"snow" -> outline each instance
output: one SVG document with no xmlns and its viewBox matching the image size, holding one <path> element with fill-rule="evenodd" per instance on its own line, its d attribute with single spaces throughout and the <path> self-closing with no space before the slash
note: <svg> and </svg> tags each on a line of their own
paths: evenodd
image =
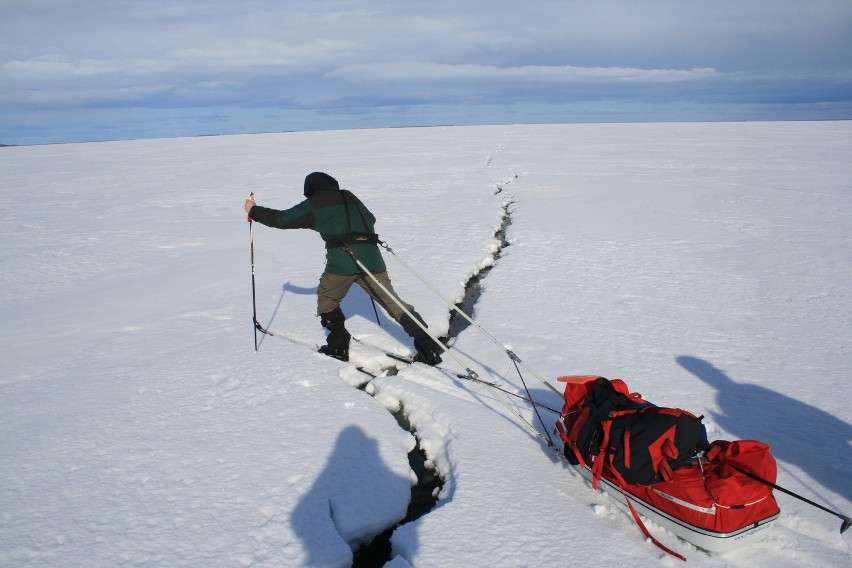
<svg viewBox="0 0 852 568">
<path fill-rule="evenodd" d="M 847 371 L 852 358 L 852 161 L 852 122 L 794 122 L 457 127 L 297 133 L 3 148 L 0 152 L 0 294 L 0 566 L 349 566 L 353 549 L 405 516 L 412 476 L 406 455 L 416 442 L 388 412 L 402 408 L 445 482 L 436 509 L 394 531 L 392 566 L 560 566 L 577 559 L 590 566 L 681 564 L 645 541 L 631 519 L 607 497 L 593 492 L 524 424 L 538 422 L 530 407 L 419 364 L 356 389 L 366 375 L 292 342 L 262 335 L 254 353 L 248 227 L 241 203 L 253 191 L 260 204 L 283 209 L 300 200 L 303 176 L 317 170 L 329 172 L 360 197 L 380 219 L 376 229 L 397 255 L 451 301 L 462 299 L 466 280 L 487 266 L 474 319 L 551 385 L 562 374 L 596 374 L 621 378 L 652 401 L 704 414 L 710 438 L 766 440 L 779 460 L 778 484 L 843 513 L 852 512 L 852 415 Z M 312 231 L 276 231 L 256 224 L 254 232 L 258 317 L 269 329 L 323 342 L 313 294 L 323 265 L 322 242 Z M 651 531 L 695 566 L 773 567 L 850 565 L 849 535 L 838 535 L 839 519 L 780 493 L 781 517 L 760 542 L 724 555 L 708 555 L 652 524 Z M 521 393 L 518 375 L 504 351 L 473 326 L 457 337 L 452 353 L 482 376 Z M 402 330 L 382 313 L 379 328 L 366 295 L 354 289 L 343 305 L 353 334 L 402 353 L 412 346 Z M 448 330 L 449 307 L 387 252 L 393 285 L 440 336 Z M 353 362 L 379 371 L 390 360 L 363 346 L 353 345 Z M 558 407 L 560 397 L 522 368 L 535 400 Z M 504 206 L 509 211 L 508 244 L 494 261 Z M 548 429 L 556 417 L 543 411 Z"/>
</svg>

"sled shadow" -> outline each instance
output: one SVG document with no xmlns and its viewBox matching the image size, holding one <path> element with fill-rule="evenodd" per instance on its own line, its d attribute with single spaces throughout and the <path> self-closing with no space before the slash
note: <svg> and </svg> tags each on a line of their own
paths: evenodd
<svg viewBox="0 0 852 568">
<path fill-rule="evenodd" d="M 797 466 L 822 485 L 848 500 L 852 500 L 852 478 L 848 473 L 852 467 L 852 425 L 822 410 L 759 385 L 735 381 L 712 364 L 702 359 L 690 356 L 678 356 L 675 361 L 682 367 L 718 391 L 715 398 L 722 414 L 710 413 L 714 420 L 721 428 L 739 438 L 760 440 L 769 444 L 775 458 Z M 808 486 L 807 480 L 800 480 L 804 486 Z"/>
<path fill-rule="evenodd" d="M 388 526 L 393 526 L 405 516 L 407 504 L 411 494 L 409 478 L 399 476 L 384 467 L 378 448 L 378 442 L 356 426 L 349 426 L 340 432 L 332 452 L 324 469 L 291 513 L 290 522 L 295 533 L 301 540 L 307 556 L 304 565 L 311 566 L 337 565 L 348 556 L 345 564 L 352 563 L 352 548 L 368 542 Z M 379 518 L 368 519 L 378 504 L 386 509 L 395 507 L 395 499 L 402 499 L 403 504 L 398 513 L 398 518 L 383 521 Z M 414 535 L 409 534 L 408 546 L 411 547 Z"/>
</svg>

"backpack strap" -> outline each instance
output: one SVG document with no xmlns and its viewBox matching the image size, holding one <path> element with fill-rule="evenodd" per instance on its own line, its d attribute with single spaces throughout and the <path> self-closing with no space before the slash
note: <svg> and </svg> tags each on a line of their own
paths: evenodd
<svg viewBox="0 0 852 568">
<path fill-rule="evenodd" d="M 610 447 L 611 433 L 611 428 L 613 423 L 613 419 L 625 415 L 637 413 L 638 409 L 627 409 L 629 410 L 612 411 L 607 419 L 600 422 L 603 435 L 599 452 L 595 459 L 591 469 L 593 475 L 592 482 L 592 488 L 596 489 L 599 481 L 602 476 L 604 466 L 607 462 L 611 462 L 614 455 L 615 449 Z M 626 445 L 626 449 L 629 450 L 629 431 L 626 431 L 624 439 Z"/>
<path fill-rule="evenodd" d="M 563 415 L 557 423 L 557 428 L 559 431 L 561 437 L 565 443 L 566 447 L 570 449 L 574 457 L 581 466 L 588 467 L 586 461 L 578 447 L 576 440 L 572 440 L 564 423 L 565 415 Z M 588 419 L 589 408 L 585 408 L 581 413 L 574 421 L 573 428 L 577 429 L 579 424 Z"/>
<path fill-rule="evenodd" d="M 611 459 L 610 442 L 612 420 L 611 418 L 601 422 L 600 425 L 602 429 L 603 437 L 600 446 L 599 452 L 595 458 L 591 467 L 592 479 L 592 488 L 597 490 L 597 486 L 602 476 L 605 463 Z"/>
<path fill-rule="evenodd" d="M 671 438 L 666 438 L 661 447 L 661 454 L 663 458 L 657 462 L 655 469 L 664 481 L 672 481 L 674 474 L 668 459 L 671 458 L 676 458 L 678 455 L 678 450 Z"/>
</svg>

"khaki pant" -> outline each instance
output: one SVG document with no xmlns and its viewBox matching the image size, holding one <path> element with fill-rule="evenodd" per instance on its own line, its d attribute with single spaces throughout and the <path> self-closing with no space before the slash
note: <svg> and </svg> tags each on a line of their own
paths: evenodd
<svg viewBox="0 0 852 568">
<path fill-rule="evenodd" d="M 361 274 L 347 275 L 338 275 L 325 272 L 321 277 L 317 291 L 318 301 L 317 316 L 330 312 L 339 306 L 353 284 L 359 284 L 394 320 L 399 321 L 405 313 L 396 302 L 369 277 Z M 387 272 L 374 273 L 376 280 L 401 303 L 410 312 L 416 314 L 412 305 L 402 301 L 394 290 Z"/>
</svg>

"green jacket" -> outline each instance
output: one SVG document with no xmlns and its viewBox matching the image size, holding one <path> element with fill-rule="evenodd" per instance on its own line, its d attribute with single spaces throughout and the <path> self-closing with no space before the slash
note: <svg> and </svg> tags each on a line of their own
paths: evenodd
<svg viewBox="0 0 852 568">
<path fill-rule="evenodd" d="M 329 176 L 314 178 L 309 188 L 309 180 L 318 174 L 311 174 L 306 180 L 305 200 L 286 210 L 279 210 L 258 206 L 252 207 L 249 213 L 251 219 L 267 226 L 282 229 L 309 229 L 319 232 L 326 244 L 326 272 L 339 275 L 349 275 L 362 272 L 352 258 L 340 244 L 342 240 L 351 243 L 350 234 L 355 233 L 375 235 L 374 229 L 375 217 L 356 196 L 346 190 L 340 190 L 335 180 Z M 371 243 L 353 243 L 348 245 L 356 257 L 372 273 L 386 272 L 386 267 L 377 244 Z"/>
</svg>

